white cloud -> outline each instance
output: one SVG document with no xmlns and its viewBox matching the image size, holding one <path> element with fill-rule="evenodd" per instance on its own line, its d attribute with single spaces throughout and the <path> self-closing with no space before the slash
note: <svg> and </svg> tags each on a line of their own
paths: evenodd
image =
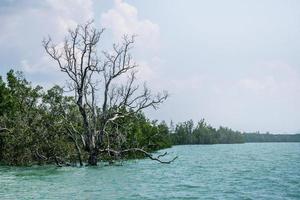
<svg viewBox="0 0 300 200">
<path fill-rule="evenodd" d="M 65 31 L 69 28 L 79 23 L 83 23 L 89 20 L 93 19 L 94 15 L 92 5 L 93 7 L 93 3 L 92 0 L 63 0 L 65 1 L 57 0 L 46 0 L 46 1 L 51 9 L 51 13 L 52 17 L 55 17 L 57 22 L 60 26 L 61 30 Z"/>
<path fill-rule="evenodd" d="M 141 19 L 138 12 L 137 8 L 127 3 L 122 0 L 114 0 L 114 7 L 101 14 L 101 26 L 111 31 L 113 35 L 113 40 L 118 43 L 121 42 L 124 35 L 138 35 L 135 39 L 134 57 L 136 62 L 139 66 L 137 75 L 139 81 L 146 81 L 147 83 L 151 82 L 150 87 L 154 90 L 162 90 L 163 86 L 161 78 L 161 67 L 163 66 L 163 62 L 161 58 L 157 55 L 160 45 L 160 29 L 158 24 L 156 24 L 148 19 Z"/>
<path fill-rule="evenodd" d="M 94 17 L 93 0 L 46 0 L 37 4 L 35 0 L 29 0 L 23 5 L 16 7 L 12 4 L 13 9 L 9 9 L 5 14 L 0 14 L 0 22 L 2 27 L 0 30 L 0 43 L 3 49 L 11 49 L 13 54 L 19 57 L 14 58 L 21 70 L 28 74 L 45 74 L 54 76 L 59 73 L 55 62 L 52 62 L 51 58 L 45 53 L 41 43 L 42 39 L 50 35 L 56 41 L 61 41 L 64 37 L 68 29 L 73 27 L 77 24 L 86 22 Z M 133 6 L 119 0 L 116 0 L 113 8 L 102 14 L 101 21 L 106 27 L 112 30 L 114 39 L 120 40 L 123 34 L 137 34 L 136 43 L 136 50 L 143 53 L 142 57 L 135 57 L 140 67 L 140 71 L 139 75 L 142 80 L 149 81 L 156 79 L 159 63 L 160 59 L 152 54 L 152 50 L 159 46 L 159 26 L 146 19 L 139 19 L 137 9 Z M 2 54 L 0 49 L 0 55 Z"/>
<path fill-rule="evenodd" d="M 266 94 L 271 94 L 280 96 L 287 93 L 291 93 L 291 95 L 300 91 L 300 74 L 298 70 L 294 67 L 286 63 L 278 61 L 272 61 L 266 62 L 261 63 L 254 67 L 255 69 L 249 76 L 240 80 L 238 84 L 242 89 L 248 90 L 248 92 L 252 92 Z"/>
<path fill-rule="evenodd" d="M 8 7 L 6 12 L 0 15 L 0 22 L 1 26 L 0 33 L 0 43 L 2 47 L 0 51 L 1 56 L 3 49 L 10 49 L 14 55 L 11 56 L 19 56 L 13 58 L 20 61 L 21 69 L 26 73 L 34 74 L 35 73 L 47 73 L 51 71 L 55 72 L 52 61 L 46 55 L 42 46 L 42 39 L 50 35 L 56 40 L 62 40 L 68 29 L 73 27 L 79 23 L 83 23 L 93 18 L 94 12 L 93 14 L 92 0 L 66 0 L 62 1 L 58 0 L 48 0 L 37 3 L 34 1 L 29 0 L 25 6 L 14 7 L 14 10 Z M 13 3 L 12 6 L 16 6 Z"/>
<path fill-rule="evenodd" d="M 49 56 L 45 55 L 46 56 L 43 56 L 38 60 L 36 62 L 30 63 L 31 62 L 25 59 L 20 62 L 21 67 L 22 71 L 32 74 L 37 73 L 45 73 L 43 74 L 55 73 L 59 72 L 59 70 L 56 64 L 57 63 L 52 62 L 49 60 Z"/>
<path fill-rule="evenodd" d="M 124 34 L 131 35 L 137 35 L 137 45 L 141 47 L 153 49 L 158 49 L 159 45 L 160 30 L 158 25 L 146 19 L 139 19 L 138 10 L 133 6 L 120 0 L 115 0 L 114 4 L 114 8 L 111 9 L 101 15 L 101 23 L 104 27 L 112 30 L 115 40 L 120 41 L 120 40 Z"/>
</svg>

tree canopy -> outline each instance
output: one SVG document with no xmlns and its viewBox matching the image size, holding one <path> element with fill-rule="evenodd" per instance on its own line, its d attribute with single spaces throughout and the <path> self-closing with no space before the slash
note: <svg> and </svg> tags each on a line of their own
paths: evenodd
<svg viewBox="0 0 300 200">
<path fill-rule="evenodd" d="M 74 97 L 64 95 L 63 87 L 55 86 L 46 91 L 39 86 L 34 87 L 26 80 L 22 74 L 11 70 L 7 74 L 7 78 L 6 82 L 0 79 L 0 97 L 1 101 L 0 106 L 0 162 L 5 164 L 14 165 L 25 165 L 55 163 L 58 165 L 69 165 L 79 163 L 80 161 L 86 163 L 89 156 L 81 142 L 80 134 L 75 134 L 84 131 L 84 127 L 82 123 L 82 118 Z M 168 129 L 165 123 L 159 123 L 147 119 L 143 113 L 139 112 L 129 117 L 118 119 L 118 130 L 126 134 L 118 136 L 118 132 L 111 132 L 111 141 L 117 141 L 120 143 L 111 143 L 111 148 L 133 149 L 143 147 L 145 153 L 172 146 L 168 133 Z M 124 156 L 105 152 L 100 152 L 102 161 L 111 161 L 124 158 L 145 156 L 143 152 L 123 152 Z M 110 126 L 109 130 L 115 130 L 117 127 Z M 82 156 L 79 159 L 78 155 Z"/>
</svg>

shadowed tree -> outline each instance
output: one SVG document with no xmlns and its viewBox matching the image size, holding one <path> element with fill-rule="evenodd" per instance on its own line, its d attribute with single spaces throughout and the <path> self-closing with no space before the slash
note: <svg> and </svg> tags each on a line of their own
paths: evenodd
<svg viewBox="0 0 300 200">
<path fill-rule="evenodd" d="M 50 37 L 42 42 L 46 51 L 57 63 L 61 71 L 68 75 L 70 89 L 75 92 L 75 101 L 82 117 L 82 121 L 83 131 L 75 129 L 70 121 L 71 129 L 68 131 L 76 143 L 80 142 L 83 148 L 88 154 L 88 165 L 97 165 L 98 157 L 103 153 L 107 153 L 108 156 L 119 157 L 130 152 L 139 152 L 152 159 L 165 163 L 169 163 L 170 161 L 165 162 L 160 160 L 159 157 L 154 157 L 141 147 L 131 148 L 127 149 L 123 147 L 125 134 L 120 127 L 121 119 L 133 117 L 146 108 L 151 107 L 155 109 L 168 98 L 167 91 L 153 95 L 145 84 L 141 86 L 136 83 L 136 76 L 138 65 L 134 62 L 130 53 L 132 47 L 134 43 L 134 37 L 130 37 L 124 36 L 122 44 L 113 44 L 112 51 L 97 52 L 100 40 L 104 30 L 98 30 L 94 28 L 92 21 L 82 25 L 78 25 L 74 30 L 70 30 L 62 46 L 54 44 Z"/>
</svg>

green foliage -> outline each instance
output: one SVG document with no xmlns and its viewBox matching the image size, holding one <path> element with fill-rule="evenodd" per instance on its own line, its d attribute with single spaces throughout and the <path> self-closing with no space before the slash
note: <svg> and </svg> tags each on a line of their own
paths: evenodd
<svg viewBox="0 0 300 200">
<path fill-rule="evenodd" d="M 145 117 L 144 113 L 138 113 L 134 115 L 129 117 L 120 118 L 109 126 L 106 131 L 111 134 L 104 136 L 102 145 L 106 147 L 108 146 L 111 148 L 116 150 L 121 151 L 125 149 L 142 148 L 146 151 L 151 152 L 156 151 L 160 149 L 167 148 L 172 146 L 172 142 L 169 133 L 169 129 L 165 122 L 158 123 L 157 121 L 151 121 Z M 132 152 L 127 153 L 124 158 L 140 158 L 144 156 L 144 154 L 137 152 Z M 106 159 L 105 154 L 101 156 L 101 160 Z M 108 141 L 111 143 L 108 145 Z"/>
<path fill-rule="evenodd" d="M 9 99 L 9 92 L 7 88 L 6 89 L 6 85 L 2 79 L 1 75 L 0 77 L 0 116 L 3 116 L 5 112 L 6 114 L 11 108 L 11 107 Z"/>
<path fill-rule="evenodd" d="M 143 114 L 139 114 L 132 120 L 131 124 L 132 125 L 128 127 L 129 129 L 129 137 L 127 137 L 131 139 L 127 142 L 129 148 L 139 147 L 143 147 L 147 148 L 145 150 L 151 151 L 155 151 L 160 149 L 165 148 L 171 147 L 171 140 L 169 135 L 169 131 L 168 127 L 165 122 L 159 123 L 159 124 L 155 121 L 150 122 Z"/>
<path fill-rule="evenodd" d="M 0 144 L 1 151 L 0 158 L 1 162 L 10 165 L 30 165 L 37 162 L 42 163 L 51 163 L 57 157 L 61 156 L 65 157 L 72 153 L 72 143 L 68 141 L 62 125 L 61 124 L 62 122 L 56 106 L 57 101 L 64 102 L 62 93 L 55 93 L 53 92 L 59 90 L 57 86 L 44 94 L 40 86 L 34 87 L 25 79 L 21 73 L 16 73 L 12 70 L 7 73 L 7 87 L 2 80 L 0 84 L 1 90 L 1 106 L 0 127 L 4 127 L 8 130 L 1 133 L 0 138 L 1 143 Z"/>
<path fill-rule="evenodd" d="M 74 142 L 74 135 L 71 137 L 69 130 L 73 128 L 79 132 L 83 130 L 81 116 L 73 97 L 65 96 L 62 87 L 56 86 L 44 92 L 40 86 L 34 87 L 25 79 L 22 73 L 11 71 L 7 72 L 7 79 L 5 83 L 0 77 L 0 127 L 2 130 L 0 133 L 0 163 L 11 165 L 25 165 L 55 163 L 62 160 L 71 163 L 77 163 L 77 154 Z M 112 125 L 108 128 L 111 133 L 108 137 L 112 142 L 111 146 L 115 149 L 143 147 L 149 152 L 172 146 L 167 125 L 164 122 L 159 124 L 155 121 L 150 122 L 142 113 L 138 113 L 133 116 L 118 119 L 117 125 Z M 88 159 L 81 144 L 78 149 L 82 152 L 83 160 Z M 107 141 L 104 135 L 103 142 L 103 146 L 107 146 Z M 120 131 L 126 134 L 118 134 Z M 114 139 L 118 136 L 123 138 Z M 77 141 L 81 138 L 75 138 Z M 106 159 L 105 156 L 101 159 Z"/>
<path fill-rule="evenodd" d="M 244 138 L 242 134 L 241 133 L 227 128 L 221 127 L 218 129 L 216 129 L 209 125 L 207 125 L 203 118 L 200 122 L 199 121 L 195 127 L 193 120 L 192 122 L 192 120 L 186 122 L 180 123 L 176 126 L 175 131 L 171 136 L 172 140 L 174 144 L 215 144 L 238 143 L 242 143 L 244 142 Z"/>
</svg>

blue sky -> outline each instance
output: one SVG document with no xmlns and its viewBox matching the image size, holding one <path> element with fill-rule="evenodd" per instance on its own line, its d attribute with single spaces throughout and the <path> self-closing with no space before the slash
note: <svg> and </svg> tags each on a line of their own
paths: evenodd
<svg viewBox="0 0 300 200">
<path fill-rule="evenodd" d="M 148 110 L 147 114 L 154 119 L 179 122 L 190 119 L 198 120 L 204 118 L 214 126 L 226 126 L 243 131 L 269 131 L 273 133 L 279 133 L 300 132 L 300 0 L 229 0 L 225 1 L 219 0 L 204 1 L 200 0 L 117 0 L 113 1 L 103 0 L 1 0 L 0 7 L 0 72 L 2 76 L 11 68 L 24 71 L 26 77 L 35 84 L 40 84 L 48 88 L 55 84 L 64 84 L 65 77 L 58 71 L 57 67 L 45 54 L 41 45 L 42 38 L 50 35 L 58 42 L 63 39 L 67 29 L 93 18 L 97 27 L 105 27 L 106 31 L 102 41 L 103 48 L 108 48 L 113 41 L 118 42 L 123 34 L 137 34 L 138 36 L 134 52 L 135 59 L 140 65 L 140 78 L 156 91 L 167 89 L 171 95 L 168 101 L 157 111 Z"/>
</svg>

